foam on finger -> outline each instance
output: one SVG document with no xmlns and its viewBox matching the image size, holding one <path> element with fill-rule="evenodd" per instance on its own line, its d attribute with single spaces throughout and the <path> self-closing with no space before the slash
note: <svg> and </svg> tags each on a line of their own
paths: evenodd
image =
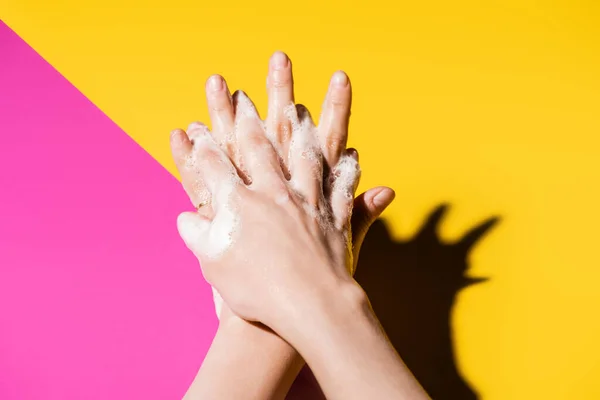
<svg viewBox="0 0 600 400">
<path fill-rule="evenodd" d="M 331 172 L 329 182 L 331 189 L 331 194 L 330 199 L 336 226 L 338 229 L 342 229 L 348 225 L 352 210 L 354 196 L 360 177 L 361 172 L 360 167 L 356 158 L 349 154 L 343 154 L 337 164 Z"/>
<path fill-rule="evenodd" d="M 193 150 L 186 159 L 186 168 L 192 169 L 197 174 L 198 178 L 196 189 L 198 190 L 197 196 L 204 202 L 210 202 L 215 212 L 209 228 L 203 235 L 201 240 L 195 245 L 202 256 L 212 259 L 220 257 L 233 244 L 234 234 L 238 228 L 239 219 L 234 200 L 236 189 L 242 182 L 228 157 L 216 143 L 210 134 L 200 129 L 198 134 L 194 137 Z M 197 224 L 186 224 L 182 228 L 190 237 L 199 235 Z"/>
<path fill-rule="evenodd" d="M 323 185 L 323 159 L 316 135 L 316 128 L 307 110 L 300 106 L 296 107 L 293 106 L 286 109 L 287 116 L 290 120 L 292 128 L 292 138 L 290 144 L 288 157 L 290 169 L 290 185 L 296 192 L 302 195 L 310 206 L 315 207 L 324 206 Z"/>
</svg>

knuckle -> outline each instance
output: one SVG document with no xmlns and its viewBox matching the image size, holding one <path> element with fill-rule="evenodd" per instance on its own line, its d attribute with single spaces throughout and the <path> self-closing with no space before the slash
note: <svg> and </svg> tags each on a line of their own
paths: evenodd
<svg viewBox="0 0 600 400">
<path fill-rule="evenodd" d="M 203 163 L 205 168 L 207 167 L 206 163 L 210 165 L 212 164 L 220 159 L 219 155 L 217 151 L 211 147 L 207 146 L 200 146 L 198 149 L 197 156 L 200 162 Z"/>
<path fill-rule="evenodd" d="M 253 147 L 261 147 L 265 146 L 270 145 L 270 142 L 266 136 L 262 132 L 257 129 L 258 130 L 252 130 L 254 131 L 248 133 L 245 138 L 246 143 Z"/>
<path fill-rule="evenodd" d="M 347 108 L 347 100 L 345 96 L 333 94 L 330 98 L 330 103 L 334 109 Z"/>
<path fill-rule="evenodd" d="M 281 205 L 289 203 L 293 201 L 292 195 L 286 184 L 284 182 L 278 181 L 273 184 L 272 192 L 277 203 Z"/>
<path fill-rule="evenodd" d="M 343 141 L 344 133 L 336 129 L 331 131 L 330 132 L 326 139 L 326 144 L 327 148 L 331 149 L 336 150 L 340 147 Z"/>
<path fill-rule="evenodd" d="M 228 110 L 228 103 L 224 101 L 215 101 L 210 103 L 210 110 L 215 113 L 220 113 L 224 112 Z"/>
<path fill-rule="evenodd" d="M 288 76 L 284 77 L 278 77 L 272 80 L 271 83 L 271 88 L 276 90 L 287 89 L 292 85 L 292 78 Z"/>
</svg>

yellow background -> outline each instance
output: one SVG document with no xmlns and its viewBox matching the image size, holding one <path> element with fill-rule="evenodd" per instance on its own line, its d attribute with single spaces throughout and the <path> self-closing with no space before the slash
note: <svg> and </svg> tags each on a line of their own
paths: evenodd
<svg viewBox="0 0 600 400">
<path fill-rule="evenodd" d="M 349 72 L 355 92 L 350 144 L 359 149 L 364 173 L 361 187 L 385 183 L 397 189 L 398 198 L 387 214 L 397 238 L 410 236 L 436 204 L 447 201 L 454 205 L 442 228 L 443 237 L 451 240 L 486 217 L 499 214 L 504 220 L 472 252 L 472 275 L 491 277 L 490 281 L 462 291 L 454 315 L 459 363 L 462 371 L 483 399 L 600 399 L 600 252 L 598 229 L 600 222 L 600 2 L 567 0 L 547 1 L 520 0 L 503 1 L 355 2 L 194 1 L 143 2 L 104 0 L 1 0 L 0 17 L 172 173 L 174 169 L 168 150 L 168 132 L 175 127 L 185 127 L 192 119 L 207 120 L 203 87 L 205 78 L 211 73 L 223 73 L 232 88 L 244 88 L 264 112 L 266 103 L 265 80 L 268 56 L 277 48 L 288 52 L 294 63 L 298 101 L 318 111 L 331 73 L 341 68 Z"/>
</svg>

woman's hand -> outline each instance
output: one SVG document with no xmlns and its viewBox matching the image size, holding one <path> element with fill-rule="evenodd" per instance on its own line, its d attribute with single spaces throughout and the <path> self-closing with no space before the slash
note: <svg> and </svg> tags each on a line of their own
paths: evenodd
<svg viewBox="0 0 600 400">
<path fill-rule="evenodd" d="M 349 155 L 357 159 L 358 155 L 354 149 L 346 150 L 351 101 L 351 85 L 346 75 L 340 71 L 332 77 L 323 106 L 319 124 L 315 131 L 317 144 L 323 155 L 323 165 L 326 172 L 323 189 L 326 194 L 331 193 L 330 174 L 333 168 L 344 155 Z M 284 53 L 276 52 L 271 58 L 267 83 L 269 103 L 265 123 L 267 135 L 276 150 L 285 174 L 288 174 L 290 160 L 288 156 L 291 143 L 292 122 L 288 115 L 294 100 L 293 79 L 291 62 Z M 208 79 L 206 86 L 206 93 L 212 125 L 211 135 L 220 146 L 228 155 L 242 177 L 246 178 L 244 163 L 234 131 L 236 108 L 223 77 L 216 75 Z M 197 166 L 185 162 L 191 158 L 192 147 L 184 142 L 190 142 L 195 136 L 209 132 L 204 124 L 197 122 L 190 125 L 187 134 L 181 130 L 174 131 L 172 138 L 173 155 L 180 172 L 183 185 L 192 202 L 196 206 L 207 203 L 207 192 Z M 360 195 L 354 202 L 352 226 L 353 271 L 356 266 L 358 251 L 370 225 L 393 200 L 394 194 L 391 189 L 384 187 L 376 187 Z M 232 315 L 217 292 L 213 289 L 217 314 Z M 348 205 L 343 201 L 329 204 L 334 212 L 340 214 Z M 199 212 L 209 217 L 213 214 L 211 204 L 205 204 Z M 306 112 L 302 106 L 298 106 L 302 113 Z"/>
<path fill-rule="evenodd" d="M 350 238 L 350 218 L 359 169 L 355 152 L 344 152 L 345 143 L 332 152 L 330 142 L 320 143 L 320 128 L 329 126 L 326 106 L 318 129 L 305 109 L 291 104 L 271 108 L 279 118 L 263 124 L 250 100 L 241 92 L 231 102 L 234 129 L 221 136 L 212 134 L 202 125 L 196 124 L 187 132 L 175 131 L 172 136 L 172 147 L 180 170 L 192 177 L 193 185 L 188 191 L 199 208 L 199 212 L 182 214 L 178 221 L 180 232 L 188 246 L 200 260 L 206 279 L 220 291 L 235 313 L 248 320 L 263 322 L 294 346 L 307 360 L 328 396 L 332 398 L 427 398 L 406 369 L 387 340 L 362 291 L 351 277 L 364 229 L 352 249 Z M 223 367 L 218 367 L 198 378 L 199 396 L 231 392 L 212 378 L 222 375 Z M 387 192 L 388 204 L 394 194 L 381 188 L 377 193 L 360 197 L 358 210 L 377 210 L 379 196 Z M 213 365 L 221 364 L 216 357 L 226 349 L 213 343 L 211 350 Z M 376 212 L 367 212 L 366 217 L 355 220 L 368 227 Z M 332 88 L 341 88 L 344 81 L 349 93 L 349 82 L 334 78 Z M 326 103 L 338 107 L 343 104 L 331 99 L 331 86 Z M 286 85 L 273 85 L 269 85 L 285 92 Z M 224 108 L 216 107 L 211 114 Z"/>
<path fill-rule="evenodd" d="M 316 140 L 316 129 L 308 113 L 302 108 L 298 114 L 296 107 L 288 106 L 285 110 L 291 129 L 291 139 L 287 156 L 289 166 L 289 181 L 285 176 L 280 163 L 280 157 L 252 103 L 241 91 L 235 96 L 236 112 L 234 136 L 239 146 L 246 183 L 241 177 L 228 156 L 205 129 L 193 136 L 193 144 L 183 135 L 178 136 L 179 142 L 172 143 L 176 149 L 192 146 L 185 165 L 198 171 L 207 192 L 202 195 L 212 204 L 213 216 L 199 213 L 183 213 L 178 220 L 180 234 L 188 246 L 200 260 L 206 278 L 219 292 L 235 313 L 248 320 L 260 321 L 271 327 L 276 326 L 282 314 L 294 312 L 296 305 L 317 292 L 321 286 L 326 291 L 337 289 L 337 284 L 352 282 L 348 271 L 352 269 L 353 257 L 349 244 L 350 217 L 359 171 L 357 160 L 349 155 L 341 158 L 331 173 L 331 192 L 327 202 L 323 188 L 323 156 Z M 337 213 L 328 205 L 337 204 Z"/>
</svg>

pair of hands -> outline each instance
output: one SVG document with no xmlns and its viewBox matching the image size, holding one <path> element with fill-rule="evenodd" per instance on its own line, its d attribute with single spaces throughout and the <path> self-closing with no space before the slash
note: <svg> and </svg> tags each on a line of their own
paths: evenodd
<svg viewBox="0 0 600 400">
<path fill-rule="evenodd" d="M 261 322 L 278 332 L 285 332 L 291 319 L 302 319 L 310 312 L 309 307 L 323 294 L 339 293 L 342 297 L 354 289 L 352 277 L 361 244 L 370 225 L 393 200 L 393 190 L 383 187 L 374 188 L 354 199 L 359 176 L 358 155 L 353 149 L 346 149 L 351 100 L 351 84 L 344 72 L 335 72 L 324 102 L 319 124 L 315 126 L 306 107 L 294 104 L 293 83 L 291 62 L 285 54 L 278 52 L 271 57 L 267 82 L 269 102 L 266 120 L 262 121 L 250 99 L 240 90 L 231 96 L 224 80 L 219 75 L 209 78 L 206 87 L 212 130 L 200 123 L 192 123 L 187 131 L 175 130 L 171 136 L 172 152 L 186 191 L 198 211 L 182 213 L 177 222 L 180 233 L 190 250 L 199 258 L 206 280 L 222 295 L 226 305 L 220 312 L 220 297 L 215 294 L 215 304 L 222 319 L 234 313 L 247 320 Z"/>
</svg>

